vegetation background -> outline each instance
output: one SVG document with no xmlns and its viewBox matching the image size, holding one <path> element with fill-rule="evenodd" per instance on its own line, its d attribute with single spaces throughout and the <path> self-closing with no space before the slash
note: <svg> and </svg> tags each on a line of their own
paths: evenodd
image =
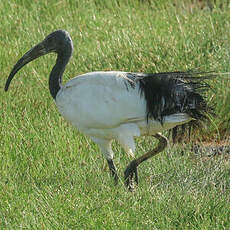
<svg viewBox="0 0 230 230">
<path fill-rule="evenodd" d="M 178 146 L 171 146 L 166 151 L 140 167 L 140 187 L 133 193 L 128 193 L 123 184 L 123 171 L 130 160 L 116 142 L 113 146 L 116 153 L 115 161 L 119 169 L 120 181 L 119 186 L 114 186 L 107 167 L 96 145 L 69 125 L 58 113 L 47 87 L 48 76 L 55 61 L 55 55 L 47 55 L 23 68 L 14 79 L 7 94 L 3 90 L 6 79 L 11 69 L 16 62 L 27 50 L 40 41 L 52 31 L 62 28 L 70 32 L 76 49 L 65 73 L 65 81 L 81 73 L 99 70 L 115 70 L 153 72 L 193 70 L 198 71 L 230 72 L 230 4 L 228 0 L 165 0 L 161 1 L 141 0 L 88 0 L 84 1 L 64 0 L 44 0 L 40 1 L 22 0 L 0 1 L 0 66 L 1 70 L 0 87 L 0 229 L 7 229 L 223 229 L 230 229 L 230 163 L 229 159 L 230 93 L 229 76 L 220 76 L 211 82 L 213 89 L 207 96 L 209 103 L 215 102 L 217 117 L 210 117 L 212 123 L 206 125 L 200 133 L 196 133 L 193 137 L 204 142 L 205 146 L 220 146 L 217 156 L 212 156 L 212 151 L 194 151 L 190 143 Z M 155 141 L 150 137 L 137 139 L 137 156 L 154 147 Z"/>
</svg>

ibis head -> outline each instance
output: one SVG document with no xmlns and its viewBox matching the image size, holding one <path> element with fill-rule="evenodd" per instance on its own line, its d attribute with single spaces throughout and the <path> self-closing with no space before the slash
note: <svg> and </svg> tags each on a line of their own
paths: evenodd
<svg viewBox="0 0 230 230">
<path fill-rule="evenodd" d="M 5 85 L 5 91 L 7 91 L 11 82 L 11 81 L 17 72 L 24 66 L 30 62 L 38 58 L 39 57 L 47 54 L 53 52 L 57 53 L 59 62 L 60 66 L 59 67 L 61 68 L 66 65 L 68 61 L 72 54 L 73 46 L 72 41 L 67 31 L 62 30 L 58 30 L 48 35 L 43 41 L 36 45 L 23 55 L 17 62 L 10 73 Z M 60 64 L 60 59 L 61 61 L 62 65 Z"/>
</svg>

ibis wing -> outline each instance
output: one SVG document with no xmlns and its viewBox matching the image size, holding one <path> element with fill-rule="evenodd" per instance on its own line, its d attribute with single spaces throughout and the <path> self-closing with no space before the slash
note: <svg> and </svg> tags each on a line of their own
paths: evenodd
<svg viewBox="0 0 230 230">
<path fill-rule="evenodd" d="M 92 128 L 110 128 L 119 126 L 121 124 L 144 120 L 146 116 L 146 103 L 144 97 L 140 95 L 138 87 L 132 87 L 126 84 L 126 80 L 119 75 L 123 72 L 97 72 L 95 73 L 85 74 L 79 77 L 74 78 L 65 85 L 58 94 L 56 100 L 57 105 L 62 115 L 73 124 L 77 126 L 82 126 Z"/>
</svg>

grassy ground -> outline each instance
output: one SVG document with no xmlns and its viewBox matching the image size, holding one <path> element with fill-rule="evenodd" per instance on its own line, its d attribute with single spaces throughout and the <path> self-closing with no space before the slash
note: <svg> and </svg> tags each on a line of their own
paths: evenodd
<svg viewBox="0 0 230 230">
<path fill-rule="evenodd" d="M 52 31 L 61 28 L 70 32 L 75 46 L 74 55 L 65 73 L 65 81 L 80 73 L 98 70 L 115 70 L 152 72 L 184 70 L 195 70 L 223 72 L 230 72 L 230 7 L 228 1 L 208 1 L 197 4 L 193 1 L 151 1 L 89 1 L 63 1 L 45 0 L 41 1 L 16 0 L 12 1 L 0 1 L 0 61 L 1 74 L 0 83 L 0 192 L 0 229 L 180 229 L 230 229 L 229 197 L 230 185 L 230 162 L 228 153 L 210 157 L 203 153 L 194 154 L 189 145 L 171 147 L 166 151 L 140 167 L 140 187 L 132 194 L 127 192 L 123 185 L 123 170 L 130 160 L 115 142 L 113 147 L 116 152 L 115 161 L 118 167 L 120 176 L 120 183 L 116 188 L 110 178 L 106 163 L 103 160 L 96 145 L 75 130 L 60 117 L 49 94 L 47 84 L 49 73 L 55 60 L 55 55 L 50 55 L 39 59 L 19 72 L 13 81 L 9 93 L 3 93 L 5 81 L 13 65 L 25 52 Z M 215 103 L 218 116 L 212 119 L 212 124 L 207 126 L 203 131 L 207 139 L 213 138 L 214 143 L 229 136 L 230 116 L 229 89 L 230 83 L 228 78 L 219 77 L 211 83 L 215 90 L 208 95 L 208 100 Z M 151 138 L 138 138 L 137 156 L 153 147 L 155 143 Z"/>
</svg>

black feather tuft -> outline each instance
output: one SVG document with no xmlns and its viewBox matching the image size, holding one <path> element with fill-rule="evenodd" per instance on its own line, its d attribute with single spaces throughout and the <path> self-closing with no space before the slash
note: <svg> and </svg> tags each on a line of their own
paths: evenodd
<svg viewBox="0 0 230 230">
<path fill-rule="evenodd" d="M 206 99 L 204 93 L 211 87 L 204 81 L 215 77 L 215 75 L 210 72 L 209 73 L 201 72 L 203 73 L 181 72 L 166 72 L 164 73 L 151 73 L 147 74 L 139 73 L 128 73 L 126 77 L 130 79 L 129 80 L 131 87 L 135 87 L 139 82 L 140 95 L 145 97 L 147 105 L 146 110 L 146 117 L 147 121 L 152 118 L 159 121 L 163 125 L 165 116 L 177 113 L 186 113 L 198 121 L 207 119 L 207 114 L 214 113 L 212 107 L 207 105 Z M 174 131 L 174 136 L 176 133 L 176 128 Z"/>
</svg>

